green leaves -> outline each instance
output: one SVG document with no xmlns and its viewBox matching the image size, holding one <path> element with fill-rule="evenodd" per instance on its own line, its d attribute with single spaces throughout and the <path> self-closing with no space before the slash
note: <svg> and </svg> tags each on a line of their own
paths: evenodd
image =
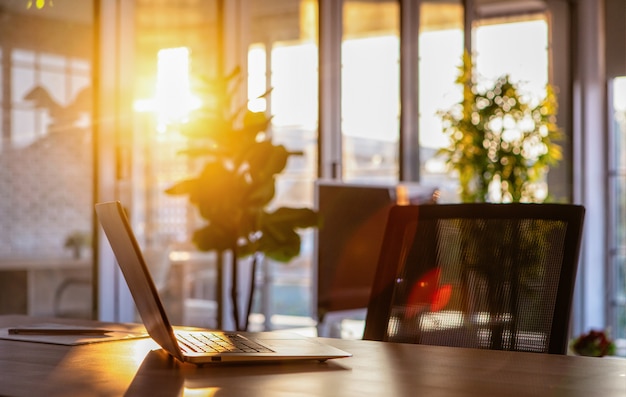
<svg viewBox="0 0 626 397">
<path fill-rule="evenodd" d="M 185 134 L 190 140 L 190 147 L 180 153 L 195 159 L 204 159 L 204 163 L 197 176 L 177 182 L 166 190 L 167 194 L 188 196 L 190 203 L 196 206 L 205 224 L 194 232 L 193 241 L 199 250 L 231 250 L 241 257 L 260 252 L 275 260 L 286 262 L 300 254 L 300 237 L 296 230 L 317 226 L 317 214 L 312 210 L 305 208 L 281 208 L 271 213 L 265 210 L 275 196 L 275 177 L 285 169 L 289 156 L 294 155 L 282 145 L 274 144 L 266 132 L 272 120 L 264 113 L 238 109 L 231 112 L 232 95 L 226 82 L 236 80 L 239 72 L 235 70 L 221 82 L 213 81 L 210 93 L 217 99 L 205 102 L 211 105 L 199 110 L 191 123 L 186 126 Z"/>
<path fill-rule="evenodd" d="M 249 240 L 239 249 L 245 254 L 251 254 L 255 252 L 263 252 L 268 257 L 280 262 L 286 262 L 300 254 L 300 250 L 301 240 L 297 230 L 318 226 L 318 214 L 309 208 L 290 208 L 282 207 L 273 212 L 262 212 L 259 219 L 259 229 L 260 233 L 255 240 Z"/>
<path fill-rule="evenodd" d="M 528 202 L 542 201 L 538 187 L 545 178 L 550 166 L 557 164 L 562 157 L 561 148 L 555 142 L 563 138 L 556 124 L 557 101 L 553 88 L 547 85 L 545 98 L 536 106 L 529 104 L 508 75 L 502 76 L 490 88 L 480 91 L 475 80 L 470 56 L 465 52 L 456 82 L 463 85 L 463 100 L 451 109 L 440 113 L 443 122 L 444 132 L 450 139 L 450 145 L 437 153 L 445 158 L 449 167 L 458 172 L 461 189 L 461 199 L 465 202 L 499 201 Z"/>
</svg>

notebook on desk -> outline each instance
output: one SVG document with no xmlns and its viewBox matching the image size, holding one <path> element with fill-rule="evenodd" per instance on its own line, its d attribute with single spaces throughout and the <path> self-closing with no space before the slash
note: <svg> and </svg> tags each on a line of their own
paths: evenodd
<svg viewBox="0 0 626 397">
<path fill-rule="evenodd" d="M 117 201 L 95 204 L 96 213 L 114 253 L 128 286 L 140 316 L 150 336 L 168 353 L 179 360 L 199 364 L 205 363 L 315 359 L 322 360 L 352 356 L 350 354 L 311 338 L 288 332 L 256 332 L 198 331 L 174 330 L 166 314 L 165 310 L 122 205 Z"/>
</svg>

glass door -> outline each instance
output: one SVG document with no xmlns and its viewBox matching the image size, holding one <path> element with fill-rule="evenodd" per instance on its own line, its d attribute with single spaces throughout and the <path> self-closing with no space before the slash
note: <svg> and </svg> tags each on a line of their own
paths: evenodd
<svg viewBox="0 0 626 397">
<path fill-rule="evenodd" d="M 68 2 L 31 2 L 0 0 L 3 33 L 0 37 L 0 61 L 2 65 L 0 80 L 0 244 L 0 313 L 25 313 L 37 316 L 57 316 L 90 318 L 95 315 L 92 284 L 93 172 L 92 86 L 94 30 L 92 1 Z"/>
</svg>

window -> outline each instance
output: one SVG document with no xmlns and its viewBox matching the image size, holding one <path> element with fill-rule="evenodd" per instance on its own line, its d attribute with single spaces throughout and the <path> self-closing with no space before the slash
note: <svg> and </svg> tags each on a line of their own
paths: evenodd
<svg viewBox="0 0 626 397">
<path fill-rule="evenodd" d="M 610 207 L 613 212 L 610 227 L 612 234 L 609 251 L 609 279 L 611 283 L 608 288 L 611 293 L 609 321 L 612 325 L 612 337 L 626 339 L 626 76 L 614 78 L 610 84 L 612 94 L 610 100 L 612 107 L 610 119 L 610 130 L 613 150 L 609 172 L 609 179 L 611 190 L 609 197 L 611 201 Z"/>
<path fill-rule="evenodd" d="M 538 101 L 545 93 L 545 87 L 548 82 L 548 25 L 543 14 L 532 17 L 519 17 L 502 20 L 492 20 L 480 21 L 475 28 L 475 42 L 476 66 L 478 75 L 491 81 L 505 74 L 509 74 L 512 80 L 520 83 L 526 90 L 529 96 Z"/>
<path fill-rule="evenodd" d="M 12 98 L 12 128 L 10 142 L 11 147 L 24 147 L 34 142 L 45 135 L 75 125 L 84 125 L 88 122 L 86 118 L 89 112 L 90 88 L 90 63 L 87 59 L 73 58 L 42 52 L 28 50 L 14 49 L 11 55 L 12 64 L 11 68 L 12 82 L 11 92 Z"/>
<path fill-rule="evenodd" d="M 70 5 L 63 1 L 53 11 L 47 4 L 41 9 L 27 9 L 25 2 L 1 2 L 3 33 L 0 37 L 2 73 L 0 100 L 0 137 L 0 271 L 0 295 L 0 312 L 52 316 L 75 316 L 90 318 L 94 314 L 91 279 L 93 268 L 91 246 L 93 199 L 93 144 L 91 92 L 93 40 L 92 2 L 85 1 Z"/>
<path fill-rule="evenodd" d="M 460 101 L 462 94 L 462 90 L 455 82 L 458 75 L 458 67 L 462 60 L 464 36 L 463 19 L 463 8 L 461 3 L 428 1 L 422 4 L 420 11 L 419 58 L 419 136 L 421 171 L 420 175 L 421 183 L 437 186 L 451 196 L 455 194 L 457 184 L 455 180 L 447 174 L 446 166 L 436 155 L 437 150 L 448 145 L 448 139 L 442 134 L 443 129 L 438 112 L 449 108 Z"/>
<path fill-rule="evenodd" d="M 159 6 L 148 0 L 136 1 L 135 16 L 135 98 L 149 98 L 153 95 L 157 52 L 166 48 L 184 47 L 189 49 L 190 73 L 212 78 L 223 65 L 226 74 L 236 65 L 242 67 L 244 81 L 241 95 L 247 97 L 249 109 L 269 112 L 272 116 L 271 134 L 274 140 L 302 154 L 289 159 L 287 170 L 277 177 L 275 205 L 312 205 L 314 183 L 318 172 L 352 182 L 396 182 L 401 174 L 400 153 L 420 164 L 420 182 L 443 187 L 454 193 L 457 184 L 434 154 L 446 143 L 437 113 L 460 100 L 460 90 L 454 83 L 462 56 L 465 29 L 462 1 L 423 0 L 416 2 L 381 0 L 368 1 L 294 0 L 237 2 L 223 2 L 226 14 L 223 55 L 217 42 L 218 7 L 193 5 L 183 0 L 168 2 L 168 6 Z M 112 182 L 120 196 L 131 201 L 134 224 L 146 249 L 189 243 L 195 217 L 185 200 L 166 196 L 162 192 L 172 182 L 180 179 L 194 166 L 176 156 L 176 151 L 186 145 L 183 137 L 159 133 L 156 121 L 146 114 L 136 114 L 132 137 L 120 136 L 123 163 L 125 153 L 132 153 L 129 164 L 115 164 L 127 173 Z M 521 16 L 487 19 L 480 15 L 473 27 L 473 43 L 478 71 L 487 80 L 509 72 L 528 89 L 529 95 L 536 95 L 549 79 L 548 22 L 545 14 L 525 14 Z M 310 230 L 303 234 L 302 256 L 290 264 L 269 263 L 260 276 L 261 292 L 254 302 L 254 310 L 268 326 L 276 325 L 281 316 L 310 317 L 313 259 Z M 404 94 L 401 85 L 402 42 L 400 27 L 402 5 L 419 5 L 419 20 L 402 19 L 416 29 L 410 39 L 419 51 L 417 64 L 409 63 L 409 72 L 415 75 L 419 109 L 410 110 L 419 113 L 415 148 L 403 148 L 400 135 Z M 321 26 L 333 17 L 330 39 L 333 48 L 328 53 L 317 43 L 318 11 L 324 12 Z M 178 301 L 183 283 L 178 283 L 178 291 L 171 289 L 164 294 L 173 301 L 174 322 L 181 323 L 184 317 Z M 317 109 L 329 104 L 339 113 L 320 118 Z M 321 76 L 318 67 L 325 68 L 330 58 L 332 75 Z M 270 87 L 274 90 L 268 98 L 256 98 Z M 322 166 L 317 164 L 325 155 L 331 160 Z M 333 172 L 338 163 L 342 172 L 338 175 Z M 167 282 L 176 283 L 176 273 Z M 330 92 L 333 98 L 321 98 Z M 334 15 L 329 10 L 341 10 Z"/>
<path fill-rule="evenodd" d="M 220 61 L 224 64 L 224 75 L 238 66 L 242 72 L 235 96 L 247 97 L 249 110 L 269 112 L 273 116 L 270 131 L 274 142 L 285 145 L 289 151 L 301 153 L 290 158 L 286 170 L 276 178 L 275 206 L 313 206 L 313 184 L 317 168 L 317 56 L 315 2 L 295 0 L 284 2 L 250 2 L 245 10 L 237 8 L 228 11 L 237 23 L 228 24 L 226 39 L 239 38 L 220 55 L 217 43 L 206 39 L 218 37 L 214 32 L 205 32 L 197 26 L 215 29 L 219 17 L 216 10 L 203 4 L 189 6 L 186 1 L 170 2 L 167 6 L 159 7 L 148 1 L 140 1 L 136 10 L 136 65 L 138 77 L 134 80 L 136 104 L 145 106 L 156 95 L 157 57 L 180 47 L 187 49 L 189 64 L 185 68 L 192 81 L 190 90 L 194 93 L 196 79 L 210 83 L 217 76 Z M 177 154 L 190 142 L 171 122 L 167 129 L 156 120 L 162 113 L 135 111 L 134 134 L 127 147 L 132 154 L 132 168 L 127 180 L 115 181 L 132 207 L 131 218 L 144 252 L 154 254 L 159 263 L 165 263 L 165 280 L 160 279 L 159 287 L 172 321 L 177 324 L 215 326 L 216 312 L 214 308 L 216 295 L 215 257 L 210 253 L 196 252 L 190 241 L 194 230 L 199 226 L 196 208 L 188 204 L 187 196 L 169 196 L 164 193 L 167 187 L 195 173 L 198 163 L 192 158 Z M 259 284 L 253 306 L 252 326 L 278 327 L 284 326 L 283 317 L 307 318 L 311 316 L 312 231 L 305 231 L 302 236 L 302 255 L 290 264 L 266 262 L 258 273 Z M 229 291 L 224 289 L 224 328 L 230 327 Z M 241 302 L 247 302 L 247 288 L 241 286 Z M 239 24 L 245 25 L 249 31 L 239 37 Z M 257 98 L 271 87 L 272 91 L 268 98 Z M 244 264 L 242 272 L 245 286 L 247 278 Z M 179 88 L 186 85 L 181 81 L 173 86 Z M 169 72 L 169 79 L 181 74 Z M 174 59 L 183 60 L 182 54 L 177 54 Z"/>
<path fill-rule="evenodd" d="M 347 181 L 371 181 L 393 182 L 398 180 L 399 170 L 398 158 L 399 120 L 400 105 L 399 96 L 399 11 L 398 3 L 387 1 L 372 1 L 368 2 L 344 1 L 343 36 L 341 49 L 342 67 L 341 79 L 342 83 L 341 97 L 342 125 L 343 179 Z"/>
<path fill-rule="evenodd" d="M 442 190 L 442 200 L 458 200 L 456 191 L 457 183 L 454 176 L 448 174 L 443 160 L 435 155 L 438 149 L 449 144 L 443 133 L 438 111 L 449 109 L 460 100 L 462 93 L 460 88 L 455 82 L 461 62 L 463 50 L 463 18 L 461 5 L 448 3 L 426 2 L 421 7 L 420 41 L 419 86 L 420 126 L 419 131 L 421 171 L 420 182 L 439 186 Z M 490 84 L 497 78 L 508 73 L 514 82 L 518 82 L 530 98 L 537 101 L 545 96 L 545 87 L 548 81 L 548 39 L 547 22 L 542 14 L 528 16 L 478 20 L 472 29 L 475 72 L 479 81 Z"/>
<path fill-rule="evenodd" d="M 252 110 L 265 110 L 268 105 L 272 116 L 270 132 L 274 143 L 283 145 L 289 150 L 299 154 L 291 156 L 285 169 L 276 179 L 276 191 L 271 207 L 304 207 L 313 208 L 313 187 L 316 176 L 317 146 L 317 106 L 318 100 L 317 45 L 311 38 L 299 40 L 271 42 L 269 51 L 261 44 L 251 44 L 248 54 L 248 107 Z M 261 276 L 266 283 L 260 283 L 254 307 L 256 323 L 262 322 L 269 327 L 282 327 L 298 318 L 303 319 L 312 317 L 311 308 L 313 230 L 303 230 L 301 234 L 302 242 L 301 255 L 288 264 L 266 260 Z M 257 99 L 269 88 L 273 89 L 268 99 Z M 268 79 L 267 64 L 270 68 Z"/>
</svg>

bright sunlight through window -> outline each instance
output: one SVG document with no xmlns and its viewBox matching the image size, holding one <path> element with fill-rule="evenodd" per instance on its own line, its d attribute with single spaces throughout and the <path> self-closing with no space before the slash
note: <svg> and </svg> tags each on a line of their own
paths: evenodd
<svg viewBox="0 0 626 397">
<path fill-rule="evenodd" d="M 188 116 L 190 111 L 198 107 L 200 103 L 199 99 L 193 96 L 190 89 L 189 66 L 189 50 L 183 46 L 179 48 L 163 49 L 159 51 L 157 61 L 156 93 L 154 98 L 135 102 L 136 111 L 151 111 L 156 113 L 157 121 L 157 130 L 161 133 L 165 132 L 168 125 L 187 121 Z"/>
</svg>

